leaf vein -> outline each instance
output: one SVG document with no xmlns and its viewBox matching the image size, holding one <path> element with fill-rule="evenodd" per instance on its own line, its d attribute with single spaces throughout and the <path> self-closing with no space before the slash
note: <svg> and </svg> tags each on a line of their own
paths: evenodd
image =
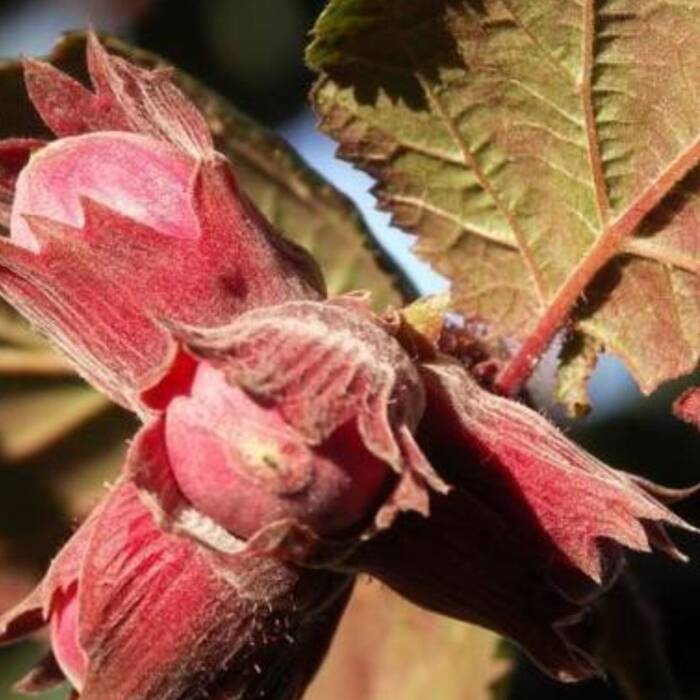
<svg viewBox="0 0 700 700">
<path fill-rule="evenodd" d="M 531 96 L 537 99 L 548 106 L 559 114 L 572 124 L 582 130 L 585 126 L 585 122 L 565 110 L 560 106 L 541 93 L 534 89 L 525 82 L 511 76 L 507 76 L 507 81 L 519 88 Z"/>
<path fill-rule="evenodd" d="M 700 260 L 681 251 L 662 247 L 657 245 L 651 240 L 637 238 L 633 238 L 625 242 L 622 248 L 623 252 L 648 260 L 659 263 L 665 267 L 683 270 L 700 276 Z"/>
<path fill-rule="evenodd" d="M 426 201 L 419 198 L 398 194 L 391 193 L 386 195 L 387 200 L 395 201 L 399 203 L 417 207 L 458 226 L 460 230 L 466 233 L 470 233 L 488 241 L 514 249 L 518 249 L 516 245 L 502 236 L 482 228 L 474 226 L 474 224 L 465 222 L 436 205 L 432 205 Z"/>
<path fill-rule="evenodd" d="M 524 233 L 512 212 L 505 205 L 469 149 L 467 143 L 427 81 L 420 75 L 419 80 L 426 94 L 440 118 L 444 123 L 462 154 L 465 163 L 474 173 L 484 190 L 492 199 L 496 206 L 508 223 L 513 233 L 514 237 L 531 279 L 541 306 L 545 307 L 547 300 L 547 295 L 541 273 L 530 250 Z"/>
<path fill-rule="evenodd" d="M 577 78 L 537 37 L 527 26 L 513 6 L 511 0 L 502 0 L 502 3 L 512 18 L 516 26 L 523 32 L 549 64 L 553 67 L 571 83 L 575 85 L 577 82 Z"/>
</svg>

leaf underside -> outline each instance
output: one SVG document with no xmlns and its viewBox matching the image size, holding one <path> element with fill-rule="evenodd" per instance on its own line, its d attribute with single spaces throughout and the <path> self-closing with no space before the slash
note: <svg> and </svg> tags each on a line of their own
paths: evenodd
<svg viewBox="0 0 700 700">
<path fill-rule="evenodd" d="M 461 313 L 487 321 L 495 337 L 515 338 L 521 346 L 498 380 L 503 392 L 516 392 L 557 332 L 567 326 L 571 335 L 560 394 L 566 403 L 581 405 L 583 383 L 590 372 L 592 348 L 609 350 L 623 359 L 643 390 L 649 393 L 663 381 L 691 372 L 700 357 L 700 175 L 695 168 L 700 157 L 700 3 L 651 0 L 461 0 L 332 0 L 317 24 L 307 60 L 323 74 L 313 96 L 323 129 L 340 143 L 340 154 L 377 177 L 376 196 L 398 225 L 420 236 L 415 250 L 452 281 L 455 305 Z"/>
</svg>

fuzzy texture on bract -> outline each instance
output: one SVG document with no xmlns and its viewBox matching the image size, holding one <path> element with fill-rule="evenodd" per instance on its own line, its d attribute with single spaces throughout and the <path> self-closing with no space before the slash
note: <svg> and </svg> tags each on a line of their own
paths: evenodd
<svg viewBox="0 0 700 700">
<path fill-rule="evenodd" d="M 284 460 L 284 481 L 304 488 L 285 490 L 280 480 L 258 480 L 252 505 L 232 500 L 228 505 L 235 520 L 248 509 L 265 508 L 281 517 L 297 518 L 320 534 L 329 534 L 368 517 L 382 494 L 384 501 L 376 514 L 376 521 L 387 527 L 400 510 L 416 510 L 427 515 L 429 487 L 442 492 L 445 488 L 415 447 L 412 435 L 423 413 L 424 393 L 418 372 L 403 348 L 378 324 L 361 297 L 346 296 L 327 302 L 301 301 L 251 310 L 226 327 L 215 331 L 182 328 L 182 337 L 192 352 L 217 371 L 205 370 L 204 382 L 194 384 L 192 397 L 175 399 L 165 413 L 176 478 L 192 494 L 195 478 L 204 482 L 223 468 L 215 453 L 221 449 L 231 454 L 231 441 L 239 439 L 238 450 L 248 451 L 241 440 L 269 446 L 272 438 L 267 429 L 294 443 L 294 455 Z M 186 448 L 191 435 L 204 435 L 209 449 L 206 456 Z M 199 503 L 218 501 L 219 494 L 200 488 Z M 248 535 L 273 521 L 251 520 L 245 527 Z M 230 492 L 241 488 L 242 482 L 233 476 L 229 460 Z M 242 408 L 252 400 L 259 402 L 258 410 Z M 249 483 L 259 475 L 249 463 Z M 247 427 L 241 413 L 252 419 Z M 231 405 L 231 398 L 238 396 L 236 408 Z M 387 489 L 392 472 L 395 484 Z"/>
<path fill-rule="evenodd" d="M 599 596 L 615 581 L 624 564 L 623 548 L 646 552 L 655 547 L 678 559 L 683 558 L 670 541 L 663 526 L 689 527 L 651 494 L 673 496 L 648 485 L 648 490 L 626 475 L 610 469 L 573 444 L 539 414 L 514 401 L 493 395 L 480 387 L 458 363 L 444 357 L 421 366 L 428 402 L 417 440 L 440 477 L 453 488 L 448 495 L 433 495 L 427 520 L 408 514 L 399 518 L 394 527 L 357 550 L 351 560 L 357 570 L 371 573 L 416 603 L 445 614 L 489 627 L 517 641 L 540 666 L 561 681 L 581 680 L 601 672 L 590 650 L 580 647 L 578 624 Z"/>
<path fill-rule="evenodd" d="M 167 455 L 163 461 L 143 461 L 128 475 L 159 508 L 167 525 L 202 538 L 200 514 L 259 551 L 291 546 L 315 548 L 321 535 L 343 538 L 389 526 L 399 512 L 410 509 L 428 515 L 428 492 L 447 489 L 416 449 L 412 434 L 420 419 L 424 403 L 423 388 L 415 366 L 396 340 L 386 333 L 360 297 L 347 296 L 326 302 L 300 301 L 247 311 L 227 327 L 214 330 L 187 328 L 174 329 L 198 365 L 190 390 L 171 401 L 156 425 L 163 432 Z M 293 555 L 304 564 L 305 553 Z"/>
<path fill-rule="evenodd" d="M 395 325 L 397 338 L 412 356 L 422 378 L 426 399 L 425 409 L 416 433 L 417 444 L 436 473 L 450 488 L 449 493 L 431 493 L 429 518 L 421 518 L 410 512 L 399 516 L 391 528 L 362 543 L 345 562 L 346 569 L 372 574 L 417 604 L 447 615 L 486 626 L 518 642 L 545 671 L 562 681 L 581 680 L 602 672 L 579 630 L 586 613 L 615 581 L 624 565 L 624 550 L 649 551 L 655 547 L 675 559 L 685 560 L 666 534 L 665 525 L 694 530 L 665 506 L 695 491 L 667 489 L 609 468 L 574 444 L 541 415 L 517 401 L 497 396 L 481 387 L 460 362 L 440 351 L 441 339 L 430 304 L 420 302 L 406 310 Z"/>
<path fill-rule="evenodd" d="M 59 139 L 47 145 L 29 138 L 0 141 L 0 222 L 10 227 L 10 240 L 0 240 L 0 292 L 62 349 L 80 373 L 118 402 L 143 414 L 152 408 L 143 393 L 157 385 L 172 365 L 178 349 L 168 330 L 169 324 L 191 324 L 211 328 L 227 324 L 246 309 L 297 298 L 318 298 L 326 293 L 318 267 L 310 256 L 275 232 L 239 187 L 229 162 L 214 150 L 207 123 L 194 106 L 174 87 L 166 70 L 147 71 L 108 54 L 93 35 L 88 42 L 88 65 L 94 93 L 49 64 L 33 60 L 25 62 L 26 87 L 35 108 Z"/>
<path fill-rule="evenodd" d="M 497 508 L 509 508 L 512 524 L 536 522 L 561 552 L 561 558 L 598 584 L 605 579 L 606 562 L 601 549 L 602 540 L 637 551 L 649 551 L 655 546 L 673 556 L 678 556 L 659 522 L 685 528 L 685 523 L 629 476 L 606 466 L 570 441 L 540 414 L 519 403 L 487 392 L 453 361 L 425 363 L 421 368 L 430 405 L 421 428 L 421 442 L 429 450 L 441 473 L 449 474 L 450 480 Z"/>
<path fill-rule="evenodd" d="M 192 395 L 174 400 L 165 413 L 169 477 L 183 488 L 168 504 L 152 464 L 132 478 L 160 504 L 166 520 L 197 537 L 203 536 L 183 514 L 191 506 L 237 535 L 243 515 L 249 547 L 304 565 L 327 566 L 341 571 L 372 574 L 418 604 L 453 617 L 487 626 L 517 641 L 549 673 L 562 680 L 579 680 L 601 672 L 590 652 L 580 646 L 578 626 L 587 610 L 613 582 L 623 566 L 623 548 L 648 552 L 653 546 L 680 559 L 663 526 L 689 527 L 657 499 L 675 495 L 612 470 L 574 445 L 540 415 L 519 403 L 484 390 L 456 360 L 439 352 L 431 340 L 407 333 L 395 319 L 374 317 L 359 298 L 348 297 L 326 302 L 294 302 L 248 311 L 227 327 L 212 332 L 180 328 L 180 337 L 201 364 L 204 381 L 194 383 Z M 345 438 L 356 458 L 356 471 L 315 472 L 307 459 L 287 459 L 279 479 L 259 479 L 254 464 L 248 473 L 231 454 L 251 443 L 269 445 L 276 435 L 294 436 L 298 448 L 321 449 L 337 467 L 348 454 L 328 440 L 349 424 L 358 430 Z M 339 472 L 362 490 L 366 451 L 385 462 L 396 474 L 393 490 L 375 490 L 359 509 L 348 497 L 329 502 L 313 497 L 337 486 Z M 201 431 L 207 439 L 197 437 L 190 453 L 186 439 Z M 354 522 L 363 527 L 349 532 L 341 526 Z M 280 484 L 304 484 L 299 490 L 280 488 Z M 236 499 L 241 492 L 251 501 L 247 504 Z"/>
<path fill-rule="evenodd" d="M 274 700 L 291 700 L 299 698 L 323 657 L 351 588 L 351 577 L 321 571 L 301 570 L 287 563 L 249 553 L 239 540 L 238 551 L 223 555 L 187 538 L 162 530 L 130 482 L 120 482 L 57 556 L 42 583 L 26 601 L 0 619 L 0 642 L 11 642 L 47 624 L 51 625 L 52 653 L 17 686 L 21 692 L 35 692 L 55 686 L 68 676 L 81 700 L 182 700 L 202 696 L 225 700 L 268 697 Z M 145 429 L 132 448 L 131 459 L 153 458 L 161 449 L 159 433 Z"/>
</svg>

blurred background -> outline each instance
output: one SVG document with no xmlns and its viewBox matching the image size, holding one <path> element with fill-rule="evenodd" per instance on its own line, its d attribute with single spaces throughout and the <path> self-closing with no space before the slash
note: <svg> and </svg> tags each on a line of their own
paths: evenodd
<svg viewBox="0 0 700 700">
<path fill-rule="evenodd" d="M 334 158 L 334 144 L 316 131 L 306 96 L 313 80 L 302 59 L 311 26 L 325 3 L 321 0 L 0 0 L 0 57 L 46 54 L 61 31 L 91 25 L 159 54 L 229 98 L 240 110 L 284 136 L 313 167 L 352 198 L 387 251 L 407 272 L 423 294 L 446 289 L 446 283 L 410 254 L 411 238 L 390 227 L 387 216 L 375 210 L 368 177 Z M 112 475 L 131 427 L 131 419 L 112 408 L 48 360 L 34 376 L 14 376 L 10 356 L 0 356 L 0 609 L 7 607 L 29 586 L 81 516 L 85 514 Z M 670 485 L 686 485 L 699 479 L 700 435 L 671 417 L 670 404 L 684 383 L 665 387 L 651 398 L 643 398 L 615 358 L 602 359 L 590 385 L 594 408 L 592 416 L 570 424 L 546 401 L 552 364 L 545 361 L 536 378 L 533 395 L 544 410 L 550 410 L 572 436 L 611 465 L 631 470 Z M 632 562 L 639 584 L 664 632 L 673 669 L 687 698 L 700 698 L 700 667 L 696 662 L 693 630 L 700 615 L 700 570 L 697 564 L 685 566 L 640 556 Z M 516 700 L 616 699 L 621 697 L 612 680 L 566 688 L 548 681 L 528 663 L 520 659 L 507 697 Z M 11 700 L 2 692 L 38 652 L 31 644 L 0 652 L 0 700 Z M 650 634 L 649 628 L 635 629 L 631 622 L 618 644 L 639 649 L 638 637 Z M 696 523 L 700 520 L 700 506 L 691 500 L 679 510 Z M 22 333 L 0 316 L 0 333 Z M 678 537 L 687 552 L 700 555 L 700 546 Z M 336 700 L 361 700 L 365 698 L 344 697 L 339 688 Z M 63 698 L 64 691 L 46 697 Z"/>
</svg>

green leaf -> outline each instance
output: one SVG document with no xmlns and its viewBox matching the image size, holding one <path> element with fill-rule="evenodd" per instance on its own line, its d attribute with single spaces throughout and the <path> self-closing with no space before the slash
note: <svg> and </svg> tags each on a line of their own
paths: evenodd
<svg viewBox="0 0 700 700">
<path fill-rule="evenodd" d="M 7 460 L 14 461 L 32 454 L 45 447 L 82 424 L 87 420 L 103 410 L 109 405 L 108 400 L 88 387 L 77 381 L 64 383 L 44 382 L 34 388 L 23 386 L 21 390 L 8 394 L 3 393 L 0 405 L 0 454 Z"/>
<path fill-rule="evenodd" d="M 327 658 L 317 678 L 305 696 L 305 700 L 423 700 L 428 697 L 443 700 L 495 700 L 495 692 L 502 692 L 504 677 L 512 663 L 499 653 L 500 639 L 491 632 L 428 612 L 412 605 L 376 582 L 360 581 L 357 586 Z"/>
<path fill-rule="evenodd" d="M 24 321 L 3 303 L 0 307 L 0 463 L 14 463 L 31 457 L 41 451 L 51 447 L 109 409 L 110 402 L 77 379 L 70 368 L 34 334 Z"/>
<path fill-rule="evenodd" d="M 496 382 L 501 391 L 516 393 L 560 328 L 573 327 L 583 335 L 582 350 L 598 345 L 622 357 L 644 391 L 650 392 L 664 380 L 691 372 L 700 357 L 700 177 L 696 168 L 700 154 L 700 3 L 652 0 L 617 0 L 600 4 L 590 0 L 332 0 L 318 21 L 307 59 L 322 75 L 312 98 L 323 129 L 340 143 L 340 153 L 376 177 L 378 203 L 393 214 L 396 224 L 420 236 L 416 251 L 453 282 L 453 296 L 459 312 L 487 321 L 494 335 L 516 339 L 519 348 Z M 579 371 L 579 386 L 569 381 L 572 402 L 579 403 L 584 371 Z"/>
<path fill-rule="evenodd" d="M 376 307 L 383 310 L 388 304 L 399 305 L 416 294 L 413 286 L 378 245 L 352 203 L 303 161 L 283 139 L 253 122 L 220 96 L 187 74 L 174 70 L 175 81 L 205 114 L 220 150 L 232 160 L 244 189 L 270 221 L 282 232 L 314 255 L 323 269 L 330 293 L 335 294 L 361 289 L 372 290 Z M 84 56 L 85 34 L 73 33 L 62 38 L 49 60 L 81 78 L 85 75 Z M 113 38 L 105 37 L 107 48 L 145 66 L 165 65 L 163 59 Z"/>
<path fill-rule="evenodd" d="M 17 461 L 46 447 L 107 408 L 110 402 L 76 379 L 68 366 L 36 337 L 31 332 L 25 323 L 5 306 L 0 308 L 0 460 Z"/>
</svg>

